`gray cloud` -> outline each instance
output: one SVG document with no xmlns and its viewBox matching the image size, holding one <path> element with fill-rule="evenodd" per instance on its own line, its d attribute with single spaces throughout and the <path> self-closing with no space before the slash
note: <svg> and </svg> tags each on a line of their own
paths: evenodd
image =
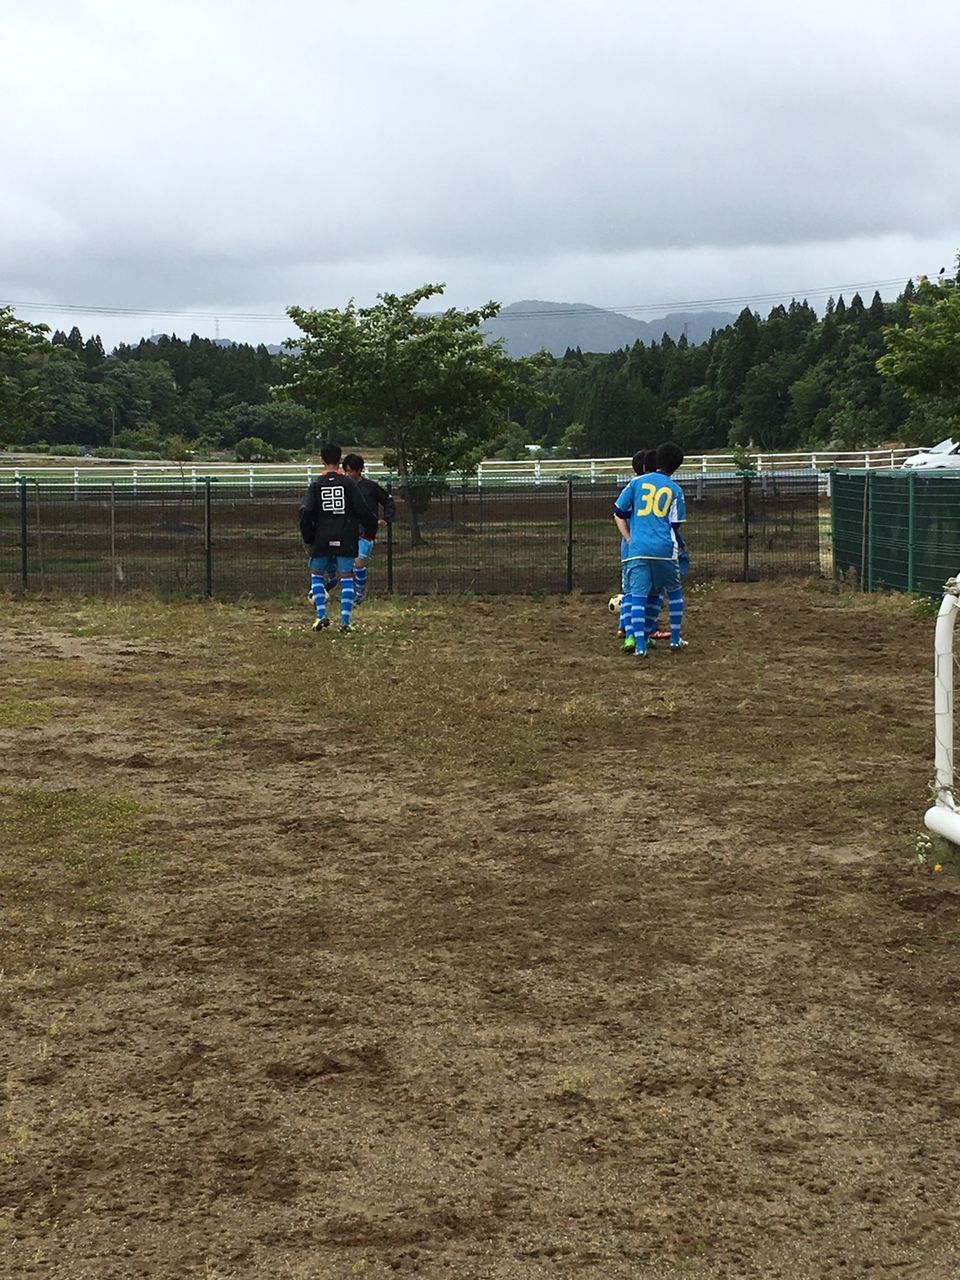
<svg viewBox="0 0 960 1280">
<path fill-rule="evenodd" d="M 440 278 L 457 304 L 535 296 L 610 305 L 792 289 L 850 280 L 898 278 L 951 261 L 960 240 L 960 168 L 953 161 L 960 114 L 952 57 L 960 31 L 960 10 L 945 1 L 904 7 L 878 0 L 807 4 L 692 1 L 675 9 L 645 0 L 601 0 L 589 7 L 556 0 L 494 0 L 472 7 L 435 0 L 255 4 L 247 0 L 132 6 L 113 0 L 10 7 L 0 19 L 0 69 L 6 89 L 0 108 L 0 297 L 101 305 L 280 312 L 292 300 L 327 306 Z"/>
</svg>

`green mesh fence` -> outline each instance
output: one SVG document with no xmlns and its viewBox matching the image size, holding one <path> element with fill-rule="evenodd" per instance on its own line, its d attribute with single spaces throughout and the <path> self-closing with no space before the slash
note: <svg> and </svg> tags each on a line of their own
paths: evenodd
<svg viewBox="0 0 960 1280">
<path fill-rule="evenodd" d="M 0 483 L 0 591 L 75 592 L 99 597 L 143 590 L 162 596 L 242 596 L 305 595 L 306 563 L 296 517 L 305 486 L 295 482 L 232 483 L 185 476 L 181 484 L 88 482 L 53 486 L 38 480 Z M 397 515 L 394 524 L 380 534 L 370 568 L 372 592 L 431 593 L 617 592 L 621 581 L 619 537 L 613 523 L 613 504 L 628 476 L 572 477 L 540 485 L 532 481 L 418 478 L 408 493 L 396 482 Z M 820 575 L 824 560 L 818 475 L 809 471 L 758 476 L 716 475 L 682 478 L 688 517 L 685 534 L 690 547 L 690 582 Z"/>
<path fill-rule="evenodd" d="M 831 493 L 834 569 L 838 575 L 855 575 L 868 591 L 888 589 L 939 595 L 945 580 L 960 571 L 960 472 L 884 471 L 839 471 L 831 473 Z"/>
</svg>

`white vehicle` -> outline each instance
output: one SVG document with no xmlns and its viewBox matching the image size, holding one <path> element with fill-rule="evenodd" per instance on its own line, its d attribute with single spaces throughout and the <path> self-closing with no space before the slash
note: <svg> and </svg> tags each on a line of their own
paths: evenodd
<svg viewBox="0 0 960 1280">
<path fill-rule="evenodd" d="M 905 459 L 902 465 L 902 469 L 935 469 L 960 468 L 960 443 L 952 439 L 947 439 L 930 448 L 923 449 Z"/>
</svg>

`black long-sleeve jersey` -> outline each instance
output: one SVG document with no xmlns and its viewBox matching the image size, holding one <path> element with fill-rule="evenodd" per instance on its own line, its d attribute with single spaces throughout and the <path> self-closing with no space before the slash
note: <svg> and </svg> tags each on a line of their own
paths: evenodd
<svg viewBox="0 0 960 1280">
<path fill-rule="evenodd" d="M 376 482 L 370 478 L 364 476 L 357 482 L 366 501 L 375 514 L 381 511 L 385 520 L 390 523 L 394 520 L 396 513 L 396 505 L 392 495 Z"/>
<path fill-rule="evenodd" d="M 375 538 L 378 526 L 377 518 L 367 502 L 358 484 L 351 479 L 332 470 L 313 480 L 309 486 L 299 513 L 299 525 L 302 538 L 313 557 L 330 555 L 356 557 L 358 553 L 360 529 L 369 540 Z"/>
</svg>

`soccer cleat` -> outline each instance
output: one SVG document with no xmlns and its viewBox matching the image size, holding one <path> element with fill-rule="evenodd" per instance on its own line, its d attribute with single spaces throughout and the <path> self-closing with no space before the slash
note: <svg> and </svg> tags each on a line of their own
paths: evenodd
<svg viewBox="0 0 960 1280">
<path fill-rule="evenodd" d="M 648 649 L 635 649 L 635 657 L 639 659 L 646 659 L 648 653 Z"/>
<path fill-rule="evenodd" d="M 330 627 L 330 620 L 327 618 L 317 618 L 312 625 L 312 629 L 315 633 L 326 629 Z"/>
<path fill-rule="evenodd" d="M 628 654 L 632 654 L 635 650 L 636 642 L 634 636 L 630 635 L 625 637 L 621 652 Z"/>
<path fill-rule="evenodd" d="M 339 633 L 342 635 L 347 635 L 351 634 L 352 629 L 350 624 L 342 623 L 339 629 Z"/>
<path fill-rule="evenodd" d="M 648 650 L 657 648 L 657 640 L 654 635 L 647 635 L 647 648 Z"/>
<path fill-rule="evenodd" d="M 682 638 L 676 643 L 670 643 L 670 651 L 673 653 L 679 653 L 688 646 L 688 642 Z"/>
<path fill-rule="evenodd" d="M 354 603 L 354 608 L 360 605 L 364 602 L 365 596 L 365 592 L 361 593 L 357 592 L 355 596 Z"/>
</svg>

